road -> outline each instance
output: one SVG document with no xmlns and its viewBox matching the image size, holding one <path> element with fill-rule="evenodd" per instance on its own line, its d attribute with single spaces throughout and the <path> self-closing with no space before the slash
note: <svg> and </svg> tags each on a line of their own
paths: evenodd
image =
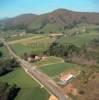
<svg viewBox="0 0 99 100">
<path fill-rule="evenodd" d="M 60 87 L 49 77 L 44 73 L 40 71 L 40 70 L 29 63 L 22 59 L 18 56 L 16 54 L 11 48 L 5 40 L 1 38 L 1 40 L 7 48 L 12 56 L 15 58 L 16 58 L 16 59 L 20 64 L 27 74 L 31 76 L 33 78 L 47 90 L 52 94 L 56 96 L 59 100 L 67 100 L 68 97 Z"/>
</svg>

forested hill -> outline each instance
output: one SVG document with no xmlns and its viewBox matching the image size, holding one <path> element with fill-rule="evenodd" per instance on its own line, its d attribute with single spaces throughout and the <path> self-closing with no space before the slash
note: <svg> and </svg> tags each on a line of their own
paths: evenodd
<svg viewBox="0 0 99 100">
<path fill-rule="evenodd" d="M 70 28 L 79 23 L 84 23 L 95 24 L 99 24 L 99 13 L 95 13 L 81 12 L 77 12 L 64 9 L 58 9 L 52 12 L 40 15 L 30 14 L 25 14 L 18 16 L 14 18 L 10 18 L 3 20 L 0 21 L 0 25 L 2 25 L 9 29 L 10 27 L 10 29 L 13 28 L 13 29 L 16 28 L 26 29 L 26 30 L 34 32 L 63 32 L 65 29 Z"/>
</svg>

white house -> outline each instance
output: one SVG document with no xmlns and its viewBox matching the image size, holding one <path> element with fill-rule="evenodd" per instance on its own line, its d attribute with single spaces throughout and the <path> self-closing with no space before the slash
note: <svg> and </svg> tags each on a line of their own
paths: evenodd
<svg viewBox="0 0 99 100">
<path fill-rule="evenodd" d="M 71 81 L 72 79 L 76 78 L 74 75 L 70 74 L 63 76 L 60 78 L 60 82 L 64 85 L 65 85 Z"/>
</svg>

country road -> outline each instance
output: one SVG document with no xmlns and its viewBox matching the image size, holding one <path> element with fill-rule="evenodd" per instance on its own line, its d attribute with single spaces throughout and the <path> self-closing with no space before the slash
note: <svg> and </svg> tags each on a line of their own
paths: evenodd
<svg viewBox="0 0 99 100">
<path fill-rule="evenodd" d="M 68 100 L 68 97 L 60 87 L 49 77 L 44 73 L 42 72 L 37 68 L 29 63 L 22 59 L 18 56 L 16 54 L 10 47 L 6 41 L 2 38 L 0 40 L 2 41 L 9 51 L 11 55 L 15 58 L 16 58 L 16 59 L 20 64 L 27 74 L 33 78 L 33 76 L 35 80 L 36 79 L 39 84 L 40 84 L 47 90 L 52 94 L 56 96 L 59 100 Z"/>
</svg>

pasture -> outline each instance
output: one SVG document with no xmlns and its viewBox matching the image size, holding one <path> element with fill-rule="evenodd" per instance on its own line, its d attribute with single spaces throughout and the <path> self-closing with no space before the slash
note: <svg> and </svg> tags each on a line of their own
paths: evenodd
<svg viewBox="0 0 99 100">
<path fill-rule="evenodd" d="M 0 77 L 0 81 L 4 81 L 9 83 L 10 84 L 17 84 L 21 89 L 18 94 L 15 100 L 48 100 L 49 96 L 49 95 L 45 89 L 44 88 L 40 88 L 39 84 L 38 84 L 23 71 L 23 69 L 19 68 L 17 68 L 17 69 L 10 73 L 4 76 Z"/>
</svg>

